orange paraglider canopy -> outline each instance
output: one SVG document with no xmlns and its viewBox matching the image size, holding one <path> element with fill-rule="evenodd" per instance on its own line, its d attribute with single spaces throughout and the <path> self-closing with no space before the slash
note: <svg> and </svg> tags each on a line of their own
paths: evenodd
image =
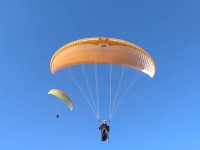
<svg viewBox="0 0 200 150">
<path fill-rule="evenodd" d="M 151 77 L 153 77 L 156 69 L 155 64 L 151 56 L 144 50 L 138 46 L 129 42 L 123 40 L 112 38 L 87 38 L 85 39 L 81 39 L 70 43 L 65 45 L 58 50 L 53 56 L 50 63 L 50 68 L 52 73 L 54 73 L 60 69 L 76 65 L 85 64 L 112 64 L 130 67 L 141 71 L 147 74 Z"/>
</svg>

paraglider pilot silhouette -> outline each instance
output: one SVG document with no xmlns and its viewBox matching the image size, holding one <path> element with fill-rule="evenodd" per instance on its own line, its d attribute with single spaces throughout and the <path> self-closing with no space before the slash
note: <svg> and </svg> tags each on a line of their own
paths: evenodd
<svg viewBox="0 0 200 150">
<path fill-rule="evenodd" d="M 109 136 L 108 132 L 110 131 L 110 126 L 106 124 L 106 120 L 104 120 L 102 125 L 101 123 L 98 127 L 100 131 L 101 129 L 101 141 L 105 141 L 105 140 L 109 141 Z"/>
</svg>

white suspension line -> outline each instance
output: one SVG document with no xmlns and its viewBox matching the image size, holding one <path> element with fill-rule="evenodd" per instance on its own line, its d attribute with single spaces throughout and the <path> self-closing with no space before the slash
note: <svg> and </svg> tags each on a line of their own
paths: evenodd
<svg viewBox="0 0 200 150">
<path fill-rule="evenodd" d="M 116 113 L 116 109 L 115 111 L 111 117 L 111 120 L 113 118 L 114 114 L 115 114 L 120 111 L 132 98 L 142 87 L 146 84 L 149 79 L 147 79 L 134 93 L 132 95 L 122 106 L 120 109 L 119 108 L 117 112 Z"/>
<path fill-rule="evenodd" d="M 84 77 L 86 84 L 86 86 L 90 95 L 91 100 L 95 111 L 98 117 L 98 111 L 95 105 L 94 99 L 92 94 L 91 89 L 89 82 L 89 77 L 88 79 L 86 73 L 85 69 L 84 64 L 80 66 L 83 66 L 81 67 L 82 73 Z"/>
<path fill-rule="evenodd" d="M 74 93 L 71 89 L 72 88 L 69 88 L 65 82 L 57 75 L 55 74 L 58 79 L 62 82 L 63 82 L 63 83 L 74 96 L 83 104 L 84 104 L 84 105 L 87 109 L 91 111 L 91 109 L 89 109 L 87 105 L 78 97 L 77 98 L 77 94 Z"/>
<path fill-rule="evenodd" d="M 86 100 L 93 111 L 96 115 L 97 116 L 96 112 L 92 106 L 90 102 L 90 101 L 87 94 L 86 91 L 83 91 L 83 88 L 81 88 L 81 86 L 78 83 L 75 77 L 74 76 L 72 71 L 71 68 L 69 68 L 70 74 L 72 76 L 72 79 L 73 79 L 74 83 L 76 84 L 80 91 L 80 90 Z M 98 117 L 97 118 L 98 118 Z"/>
<path fill-rule="evenodd" d="M 75 77 L 74 76 L 72 71 L 70 67 L 69 69 L 69 73 L 71 77 L 71 78 L 74 83 L 78 88 L 79 89 L 86 100 L 88 104 L 94 113 L 97 119 L 98 119 L 98 117 L 94 109 L 91 104 L 86 92 L 83 90 L 83 89 L 78 83 Z"/>
<path fill-rule="evenodd" d="M 111 120 L 111 107 L 112 93 L 112 63 L 109 68 L 110 78 L 110 99 L 109 112 L 109 120 Z"/>
<path fill-rule="evenodd" d="M 126 78 L 122 88 L 120 85 L 120 92 L 119 101 L 120 99 L 122 97 L 124 88 L 125 88 L 126 81 L 128 76 L 127 74 L 126 67 L 124 68 L 125 70 L 124 71 L 126 75 Z M 112 113 L 111 110 L 109 114 L 111 114 L 109 116 L 110 121 L 111 119 Z M 119 80 L 116 73 L 115 74 L 116 78 Z M 110 76 L 110 80 L 111 82 L 111 78 Z M 119 102 L 116 104 L 118 105 Z M 112 74 L 111 72 L 110 75 Z M 118 81 L 118 83 L 119 83 L 119 82 Z M 111 84 L 111 83 L 110 82 L 110 84 Z M 110 97 L 110 99 L 111 99 L 111 98 Z M 111 107 L 111 104 L 110 105 Z"/>
<path fill-rule="evenodd" d="M 139 80 L 139 78 L 135 79 L 133 78 L 127 89 L 125 91 L 121 96 L 119 99 L 119 100 L 116 106 L 114 112 L 113 110 L 113 115 L 118 108 L 126 95 L 126 94 L 129 90 L 133 84 L 134 83 L 138 80 Z"/>
<path fill-rule="evenodd" d="M 97 68 L 97 64 L 93 65 L 95 66 L 95 74 L 96 88 L 96 92 L 97 106 L 97 110 L 98 116 L 99 118 L 99 112 L 100 114 L 99 109 L 99 102 L 98 89 L 98 74 L 97 70 L 98 72 Z"/>
<path fill-rule="evenodd" d="M 118 85 L 115 97 L 113 104 L 113 106 L 111 111 L 112 113 L 115 106 L 116 101 L 118 94 L 118 93 L 121 83 L 124 72 L 124 68 L 125 68 L 123 65 L 121 73 L 120 80 L 118 83 Z"/>
</svg>

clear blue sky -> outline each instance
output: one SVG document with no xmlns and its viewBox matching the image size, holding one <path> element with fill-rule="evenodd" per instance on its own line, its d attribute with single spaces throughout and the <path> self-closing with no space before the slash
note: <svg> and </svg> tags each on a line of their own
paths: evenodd
<svg viewBox="0 0 200 150">
<path fill-rule="evenodd" d="M 200 150 L 200 144 L 200 65 L 199 61 L 200 51 L 200 0 L 156 0 L 152 1 L 146 0 L 103 0 L 99 1 L 95 0 L 37 0 L 33 1 L 21 0 L 0 0 L 0 66 L 1 70 L 0 77 L 0 112 L 1 116 L 0 121 L 0 150 L 64 150 L 68 149 L 75 150 L 98 150 L 102 149 L 106 150 L 110 149 L 137 150 Z M 129 41 L 138 45 L 145 49 L 154 59 L 157 67 L 155 77 L 147 82 L 147 83 L 123 109 L 114 117 L 111 123 L 110 142 L 100 142 L 100 133 L 97 129 L 98 123 L 92 113 L 81 103 L 74 96 L 69 93 L 74 102 L 76 108 L 71 113 L 68 108 L 63 105 L 63 110 L 60 118 L 56 120 L 54 106 L 52 100 L 52 96 L 47 95 L 48 91 L 53 88 L 57 88 L 62 90 L 68 92 L 64 84 L 51 74 L 49 65 L 52 55 L 62 46 L 72 41 L 87 37 L 99 37 L 97 36 L 111 37 L 123 39 Z M 101 112 L 104 111 L 102 107 Z"/>
</svg>

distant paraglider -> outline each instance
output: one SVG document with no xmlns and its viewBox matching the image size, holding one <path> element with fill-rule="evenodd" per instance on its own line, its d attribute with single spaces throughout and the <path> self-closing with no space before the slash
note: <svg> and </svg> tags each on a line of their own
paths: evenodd
<svg viewBox="0 0 200 150">
<path fill-rule="evenodd" d="M 61 90 L 55 89 L 53 89 L 51 90 L 47 93 L 55 96 L 61 100 L 68 106 L 71 111 L 73 110 L 74 106 L 71 99 L 63 92 Z M 57 112 L 56 114 L 56 118 L 59 118 L 59 114 Z"/>
</svg>

